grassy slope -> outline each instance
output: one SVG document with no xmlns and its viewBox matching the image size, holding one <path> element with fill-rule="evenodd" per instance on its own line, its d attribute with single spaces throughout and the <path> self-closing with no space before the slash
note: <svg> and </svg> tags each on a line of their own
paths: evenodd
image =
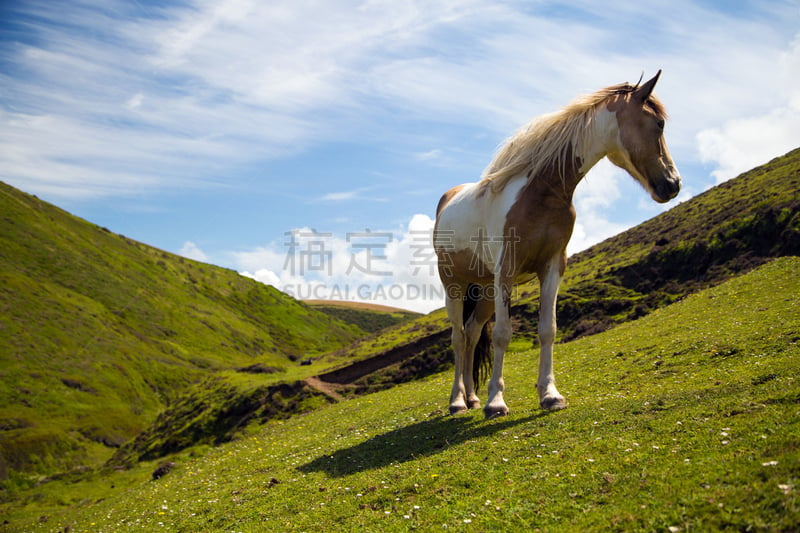
<svg viewBox="0 0 800 533">
<path fill-rule="evenodd" d="M 112 448 L 133 437 L 151 421 L 166 402 L 211 373 L 258 363 L 293 372 L 297 366 L 293 360 L 328 351 L 360 336 L 364 332 L 299 303 L 276 290 L 227 270 L 175 256 L 109 232 L 0 182 L 0 422 L 0 481 L 16 470 L 44 473 L 105 461 Z"/>
<path fill-rule="evenodd" d="M 420 313 L 385 306 L 357 302 L 316 300 L 304 302 L 315 309 L 330 315 L 344 322 L 354 324 L 367 333 L 376 333 L 384 329 L 420 317 Z"/>
<path fill-rule="evenodd" d="M 543 530 L 550 531 L 609 530 L 643 531 L 750 530 L 790 531 L 800 528 L 799 476 L 800 438 L 800 258 L 785 258 L 606 332 L 558 346 L 556 356 L 559 384 L 571 407 L 548 415 L 537 409 L 534 351 L 510 352 L 506 367 L 507 399 L 512 410 L 511 416 L 486 422 L 479 411 L 457 418 L 441 415 L 446 409 L 450 375 L 442 374 L 264 426 L 235 442 L 173 458 L 178 463 L 166 477 L 150 481 L 154 463 L 143 463 L 129 471 L 97 473 L 82 480 L 66 479 L 43 484 L 2 509 L 9 530 L 52 530 L 69 526 L 72 531 L 168 528 L 189 531 L 305 531 L 405 531 L 412 528 L 475 531 Z"/>
<path fill-rule="evenodd" d="M 702 288 L 712 286 L 763 263 L 773 257 L 800 254 L 800 148 L 676 206 L 668 211 L 570 258 L 558 298 L 558 322 L 560 339 L 567 340 L 602 331 L 613 325 L 642 316 Z M 322 359 L 335 361 L 336 357 L 365 359 L 411 344 L 424 344 L 428 338 L 429 348 L 420 350 L 420 358 L 435 358 L 447 366 L 449 358 L 439 356 L 449 346 L 449 339 L 441 334 L 449 327 L 444 310 L 439 310 L 413 321 L 399 325 L 358 341 Z M 535 342 L 538 315 L 538 286 L 536 282 L 516 288 L 512 305 L 515 337 Z M 375 380 L 389 385 L 393 380 L 390 370 L 385 378 Z"/>
</svg>

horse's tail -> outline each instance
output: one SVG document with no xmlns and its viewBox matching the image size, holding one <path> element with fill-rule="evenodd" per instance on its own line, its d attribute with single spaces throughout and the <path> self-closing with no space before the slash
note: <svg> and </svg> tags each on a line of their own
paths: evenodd
<svg viewBox="0 0 800 533">
<path fill-rule="evenodd" d="M 492 352 L 491 325 L 489 320 L 484 325 L 474 351 L 473 362 L 473 380 L 476 392 L 482 384 L 487 380 L 492 372 L 493 356 Z M 477 306 L 478 300 L 481 296 L 483 292 L 477 284 L 470 284 L 466 292 L 463 309 L 463 324 L 465 325 Z"/>
</svg>

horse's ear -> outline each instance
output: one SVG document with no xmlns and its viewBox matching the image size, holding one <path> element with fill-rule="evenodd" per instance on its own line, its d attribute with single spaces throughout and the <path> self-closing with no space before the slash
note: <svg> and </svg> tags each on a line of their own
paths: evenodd
<svg viewBox="0 0 800 533">
<path fill-rule="evenodd" d="M 661 74 L 660 68 L 655 76 L 633 92 L 633 98 L 641 102 L 646 101 L 651 94 Z"/>
</svg>

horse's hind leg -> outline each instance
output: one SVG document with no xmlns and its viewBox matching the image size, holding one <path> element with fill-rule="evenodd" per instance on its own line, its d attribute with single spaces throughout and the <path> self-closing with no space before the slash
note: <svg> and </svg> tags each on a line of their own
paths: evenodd
<svg viewBox="0 0 800 533">
<path fill-rule="evenodd" d="M 475 409 L 480 408 L 481 404 L 476 392 L 476 385 L 473 378 L 473 370 L 476 356 L 475 351 L 482 334 L 484 327 L 490 318 L 494 311 L 494 301 L 481 298 L 482 294 L 472 295 L 477 299 L 475 307 L 471 314 L 466 320 L 464 326 L 466 335 L 465 366 L 462 373 L 464 382 L 468 409 Z M 483 289 L 479 292 L 483 293 Z"/>
</svg>

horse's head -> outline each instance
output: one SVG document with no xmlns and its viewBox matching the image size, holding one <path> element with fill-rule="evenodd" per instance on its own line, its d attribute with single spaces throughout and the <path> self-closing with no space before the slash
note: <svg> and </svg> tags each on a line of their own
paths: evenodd
<svg viewBox="0 0 800 533">
<path fill-rule="evenodd" d="M 660 203 L 666 202 L 678 195 L 681 185 L 681 178 L 670 155 L 663 135 L 666 113 L 662 104 L 651 93 L 661 73 L 660 69 L 655 76 L 643 85 L 635 87 L 628 86 L 618 91 L 608 100 L 608 109 L 616 115 L 619 133 L 615 149 L 608 153 L 609 160 L 629 173 L 644 186 L 654 200 Z"/>
</svg>

